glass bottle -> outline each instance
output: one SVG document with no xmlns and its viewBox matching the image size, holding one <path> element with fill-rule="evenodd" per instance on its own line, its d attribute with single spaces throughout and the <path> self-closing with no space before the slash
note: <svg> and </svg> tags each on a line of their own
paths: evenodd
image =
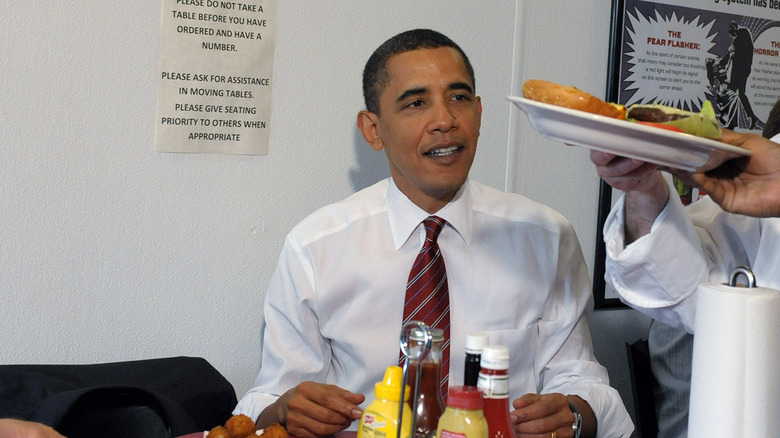
<svg viewBox="0 0 780 438">
<path fill-rule="evenodd" d="M 508 374 L 509 358 L 508 347 L 494 345 L 489 345 L 483 348 L 481 358 L 481 369 L 478 379 L 478 387 L 482 392 L 484 400 L 484 414 L 487 420 L 489 432 L 489 438 L 515 438 L 516 434 L 510 419 L 509 398 L 509 378 Z"/>
<path fill-rule="evenodd" d="M 457 386 L 448 388 L 447 406 L 438 423 L 436 438 L 488 438 L 488 426 L 483 411 L 483 399 L 481 391 L 475 386 Z"/>
<path fill-rule="evenodd" d="M 482 349 L 489 343 L 489 337 L 487 333 L 478 332 L 467 335 L 465 346 L 465 350 L 466 354 L 465 358 L 464 377 L 464 386 L 477 386 L 478 377 L 481 368 L 480 361 Z"/>
<path fill-rule="evenodd" d="M 445 404 L 440 390 L 441 374 L 442 349 L 444 341 L 443 330 L 435 328 L 431 329 L 432 337 L 431 351 L 422 361 L 419 368 L 420 376 L 420 384 L 417 399 L 417 408 L 415 413 L 415 429 L 414 434 L 415 438 L 434 438 L 439 419 L 445 409 Z M 407 384 L 414 393 L 418 369 L 417 362 L 410 362 L 408 370 Z M 424 336 L 420 330 L 413 330 L 410 339 L 410 349 L 423 348 Z M 414 398 L 412 397 L 407 401 L 414 411 Z"/>
</svg>

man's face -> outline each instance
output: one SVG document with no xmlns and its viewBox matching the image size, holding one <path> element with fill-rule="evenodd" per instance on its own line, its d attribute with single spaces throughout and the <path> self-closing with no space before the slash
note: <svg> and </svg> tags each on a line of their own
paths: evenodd
<svg viewBox="0 0 780 438">
<path fill-rule="evenodd" d="M 460 54 L 452 48 L 443 47 L 434 49 L 424 49 L 407 52 L 390 57 L 387 64 L 388 80 L 379 100 L 380 116 L 364 111 L 359 116 L 358 123 L 367 141 L 377 150 L 385 149 L 391 173 L 398 188 L 417 205 L 431 213 L 446 205 L 466 180 L 475 155 L 481 120 L 481 101 L 474 93 L 473 85 Z"/>
</svg>

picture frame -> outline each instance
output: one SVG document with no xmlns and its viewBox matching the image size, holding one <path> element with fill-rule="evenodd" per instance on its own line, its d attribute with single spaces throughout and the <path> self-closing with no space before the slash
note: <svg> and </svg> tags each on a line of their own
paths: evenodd
<svg viewBox="0 0 780 438">
<path fill-rule="evenodd" d="M 606 100 L 624 105 L 655 103 L 690 111 L 699 111 L 703 102 L 709 99 L 721 124 L 730 129 L 760 133 L 771 108 L 780 97 L 780 2 L 769 0 L 613 0 L 611 12 Z M 601 179 L 599 190 L 593 284 L 595 309 L 625 308 L 618 295 L 604 280 L 606 252 L 602 230 L 614 204 L 620 195 Z M 682 203 L 696 201 L 689 196 L 680 192 Z"/>
</svg>

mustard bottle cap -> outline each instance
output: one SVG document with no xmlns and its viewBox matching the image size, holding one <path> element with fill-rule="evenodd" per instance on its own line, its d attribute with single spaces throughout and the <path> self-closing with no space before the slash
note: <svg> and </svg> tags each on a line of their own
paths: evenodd
<svg viewBox="0 0 780 438">
<path fill-rule="evenodd" d="M 388 366 L 384 375 L 383 381 L 375 383 L 375 394 L 377 398 L 398 402 L 400 400 L 401 386 L 403 379 L 403 369 L 399 366 Z M 410 392 L 409 386 L 407 384 L 404 395 L 404 401 L 408 400 Z"/>
</svg>

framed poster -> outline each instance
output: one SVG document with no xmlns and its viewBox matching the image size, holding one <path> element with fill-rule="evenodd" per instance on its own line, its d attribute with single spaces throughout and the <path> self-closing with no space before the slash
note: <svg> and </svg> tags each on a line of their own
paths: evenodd
<svg viewBox="0 0 780 438">
<path fill-rule="evenodd" d="M 706 99 L 711 102 L 722 125 L 730 129 L 760 133 L 772 107 L 780 97 L 780 0 L 613 0 L 606 100 L 626 105 L 655 103 L 698 112 Z M 593 288 L 596 308 L 623 307 L 618 297 L 604 282 L 605 256 L 602 231 L 605 221 L 614 201 L 613 190 L 603 180 L 600 187 Z M 689 193 L 680 193 L 684 203 Z"/>
</svg>

